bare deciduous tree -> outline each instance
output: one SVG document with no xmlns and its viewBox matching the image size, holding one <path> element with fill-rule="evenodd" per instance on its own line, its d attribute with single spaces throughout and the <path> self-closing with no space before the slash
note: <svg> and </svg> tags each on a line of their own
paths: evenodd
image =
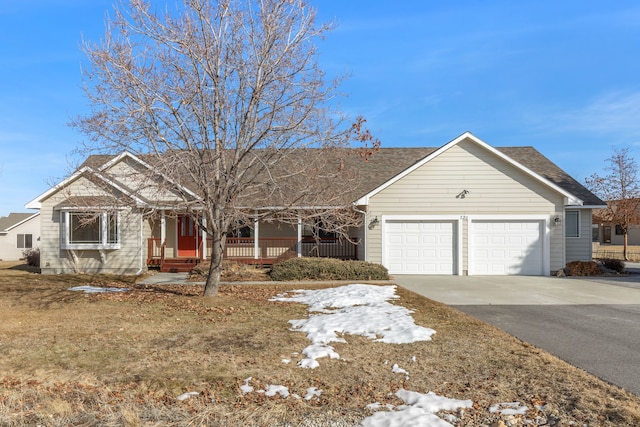
<svg viewBox="0 0 640 427">
<path fill-rule="evenodd" d="M 113 18 L 108 19 L 104 39 L 97 43 L 83 43 L 90 66 L 85 70 L 86 93 L 91 107 L 91 112 L 73 120 L 71 124 L 89 137 L 81 149 L 84 154 L 127 150 L 145 159 L 155 170 L 154 183 L 164 176 L 164 184 L 188 188 L 193 194 L 184 194 L 181 207 L 197 217 L 213 242 L 210 273 L 203 293 L 208 297 L 217 293 L 227 232 L 233 224 L 250 223 L 254 219 L 276 218 L 286 221 L 317 218 L 331 231 L 342 231 L 361 220 L 351 205 L 357 173 L 352 161 L 344 163 L 344 155 L 354 156 L 354 151 L 346 149 L 355 141 L 369 148 L 360 153 L 363 159 L 379 144 L 363 127 L 363 119 L 348 127 L 342 116 L 329 106 L 337 94 L 338 81 L 327 82 L 318 62 L 315 41 L 331 28 L 327 25 L 315 25 L 315 12 L 302 0 L 179 0 L 161 9 L 144 0 L 119 0 Z"/>
<path fill-rule="evenodd" d="M 611 222 L 622 229 L 624 242 L 623 251 L 623 258 L 628 261 L 628 233 L 630 225 L 640 223 L 640 217 L 638 210 L 640 203 L 640 179 L 638 175 L 638 168 L 636 163 L 629 153 L 629 148 L 616 148 L 611 156 L 607 161 L 608 165 L 605 169 L 608 173 L 604 176 L 594 174 L 585 180 L 586 186 L 594 193 L 607 202 L 607 207 L 594 213 L 601 220 L 605 222 Z"/>
</svg>

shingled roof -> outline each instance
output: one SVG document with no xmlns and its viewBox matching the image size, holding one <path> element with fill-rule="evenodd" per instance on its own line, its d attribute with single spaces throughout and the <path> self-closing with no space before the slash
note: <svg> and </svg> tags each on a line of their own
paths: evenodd
<svg viewBox="0 0 640 427">
<path fill-rule="evenodd" d="M 24 221 L 34 215 L 36 213 L 30 212 L 32 213 L 11 213 L 6 217 L 0 217 L 0 233 L 5 232 Z"/>
<path fill-rule="evenodd" d="M 357 196 L 354 200 L 374 190 L 434 152 L 441 147 L 421 147 L 417 148 L 381 148 L 370 156 L 364 159 L 357 154 L 345 156 L 345 161 L 358 169 L 359 173 L 359 183 L 352 193 Z M 601 206 L 606 204 L 577 181 L 534 148 L 529 146 L 520 147 L 493 147 L 513 160 L 571 194 L 581 199 L 586 206 Z M 105 155 L 90 156 L 81 166 L 89 166 L 95 170 L 113 158 L 113 156 Z"/>
</svg>

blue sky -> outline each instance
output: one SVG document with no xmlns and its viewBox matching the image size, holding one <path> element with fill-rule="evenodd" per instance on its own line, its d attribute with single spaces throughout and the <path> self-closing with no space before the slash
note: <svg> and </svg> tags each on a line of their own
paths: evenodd
<svg viewBox="0 0 640 427">
<path fill-rule="evenodd" d="M 423 0 L 390 1 L 362 0 L 313 0 L 321 21 L 335 21 L 337 26 L 320 45 L 321 63 L 329 75 L 350 74 L 341 89 L 349 96 L 342 100 L 342 110 L 353 116 L 363 115 L 384 147 L 440 146 L 468 130 L 493 146 L 533 146 L 580 181 L 595 172 L 602 173 L 613 147 L 631 147 L 631 154 L 637 157 L 640 135 L 640 3 L 633 1 L 458 1 L 442 2 Z M 84 58 L 79 46 L 83 36 L 96 41 L 103 33 L 106 13 L 113 7 L 111 0 L 4 0 L 0 8 L 0 204 L 0 216 L 27 211 L 23 206 L 69 173 L 73 150 L 83 137 L 67 125 L 70 117 L 83 113 L 86 103 L 81 89 L 81 69 Z"/>
</svg>

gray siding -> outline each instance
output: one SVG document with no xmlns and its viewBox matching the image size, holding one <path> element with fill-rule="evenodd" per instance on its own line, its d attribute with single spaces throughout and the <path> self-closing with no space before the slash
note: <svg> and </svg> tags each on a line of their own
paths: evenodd
<svg viewBox="0 0 640 427">
<path fill-rule="evenodd" d="M 592 223 L 592 211 L 589 209 L 579 209 L 579 218 L 580 236 L 576 238 L 572 237 L 566 237 L 566 262 L 577 261 L 588 261 L 592 259 L 592 247 L 591 243 L 592 239 L 592 231 L 591 227 Z"/>
</svg>

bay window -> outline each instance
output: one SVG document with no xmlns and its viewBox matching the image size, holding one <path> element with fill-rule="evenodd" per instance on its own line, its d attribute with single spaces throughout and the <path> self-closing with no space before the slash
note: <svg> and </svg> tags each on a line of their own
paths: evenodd
<svg viewBox="0 0 640 427">
<path fill-rule="evenodd" d="M 120 237 L 119 216 L 119 212 L 86 212 L 60 211 L 61 249 L 120 249 Z"/>
</svg>

